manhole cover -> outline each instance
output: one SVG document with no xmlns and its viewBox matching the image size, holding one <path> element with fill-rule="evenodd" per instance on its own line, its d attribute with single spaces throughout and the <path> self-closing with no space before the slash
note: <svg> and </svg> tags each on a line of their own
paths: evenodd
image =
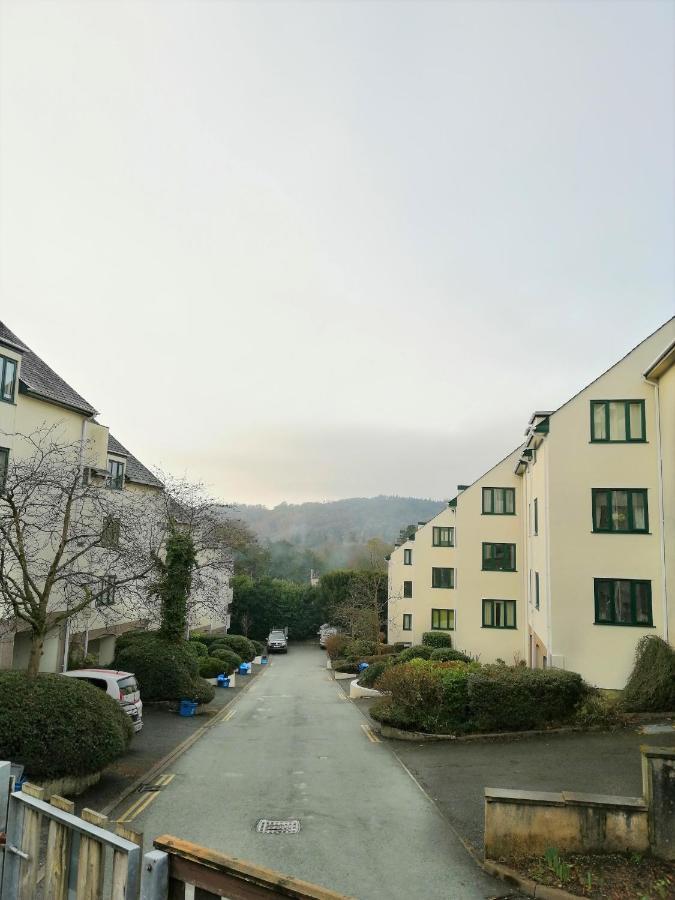
<svg viewBox="0 0 675 900">
<path fill-rule="evenodd" d="M 256 832 L 266 834 L 297 834 L 300 830 L 300 821 L 295 819 L 285 820 L 274 820 L 260 819 L 256 824 Z"/>
</svg>

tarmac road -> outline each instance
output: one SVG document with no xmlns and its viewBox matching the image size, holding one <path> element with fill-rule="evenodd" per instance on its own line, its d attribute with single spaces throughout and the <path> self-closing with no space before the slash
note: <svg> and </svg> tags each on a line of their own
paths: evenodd
<svg viewBox="0 0 675 900">
<path fill-rule="evenodd" d="M 347 698 L 325 668 L 325 655 L 313 646 L 291 646 L 288 655 L 273 657 L 267 670 L 215 726 L 167 770 L 163 777 L 165 785 L 158 793 L 129 797 L 113 815 L 144 834 L 147 850 L 157 835 L 168 833 L 364 900 L 479 900 L 510 895 L 504 883 L 487 876 L 474 861 L 440 813 L 393 754 L 368 727 L 365 718 Z M 260 834 L 254 829 L 259 819 L 300 821 L 298 834 Z"/>
</svg>

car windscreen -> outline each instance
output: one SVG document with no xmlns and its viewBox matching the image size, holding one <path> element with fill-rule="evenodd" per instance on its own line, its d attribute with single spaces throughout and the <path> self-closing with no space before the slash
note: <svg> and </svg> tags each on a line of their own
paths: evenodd
<svg viewBox="0 0 675 900">
<path fill-rule="evenodd" d="M 120 692 L 120 696 L 123 697 L 138 692 L 139 688 L 136 679 L 132 675 L 118 680 L 118 685 Z"/>
<path fill-rule="evenodd" d="M 285 640 L 286 638 L 285 634 L 282 632 L 279 631 L 275 632 L 271 632 L 269 636 L 268 640 Z"/>
</svg>

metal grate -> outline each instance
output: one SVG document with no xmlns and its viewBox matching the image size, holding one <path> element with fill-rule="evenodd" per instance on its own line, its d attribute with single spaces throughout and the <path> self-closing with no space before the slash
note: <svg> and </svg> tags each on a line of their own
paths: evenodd
<svg viewBox="0 0 675 900">
<path fill-rule="evenodd" d="M 285 820 L 275 820 L 259 819 L 256 824 L 255 829 L 257 833 L 266 834 L 297 834 L 300 830 L 300 821 L 295 819 Z"/>
</svg>

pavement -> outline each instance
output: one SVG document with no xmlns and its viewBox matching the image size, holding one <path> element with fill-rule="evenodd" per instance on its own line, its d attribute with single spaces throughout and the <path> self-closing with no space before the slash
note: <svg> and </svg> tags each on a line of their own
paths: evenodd
<svg viewBox="0 0 675 900">
<path fill-rule="evenodd" d="M 412 896 L 432 900 L 469 900 L 513 896 L 503 883 L 484 873 L 443 816 L 325 669 L 325 655 L 315 646 L 292 646 L 287 656 L 275 657 L 257 680 L 203 736 L 159 777 L 159 791 L 131 796 L 112 813 L 114 818 L 143 833 L 146 850 L 158 834 L 170 834 L 364 900 L 409 900 Z M 297 834 L 260 834 L 255 825 L 260 820 L 298 820 L 301 828 Z"/>
<path fill-rule="evenodd" d="M 627 729 L 614 732 L 594 732 L 557 734 L 490 741 L 445 742 L 417 744 L 394 740 L 384 741 L 421 784 L 453 827 L 481 853 L 483 849 L 484 807 L 484 787 L 554 792 L 569 791 L 626 796 L 642 796 L 640 745 L 675 746 L 675 729 L 666 721 L 661 725 L 655 722 L 645 727 L 645 732 Z"/>
</svg>

